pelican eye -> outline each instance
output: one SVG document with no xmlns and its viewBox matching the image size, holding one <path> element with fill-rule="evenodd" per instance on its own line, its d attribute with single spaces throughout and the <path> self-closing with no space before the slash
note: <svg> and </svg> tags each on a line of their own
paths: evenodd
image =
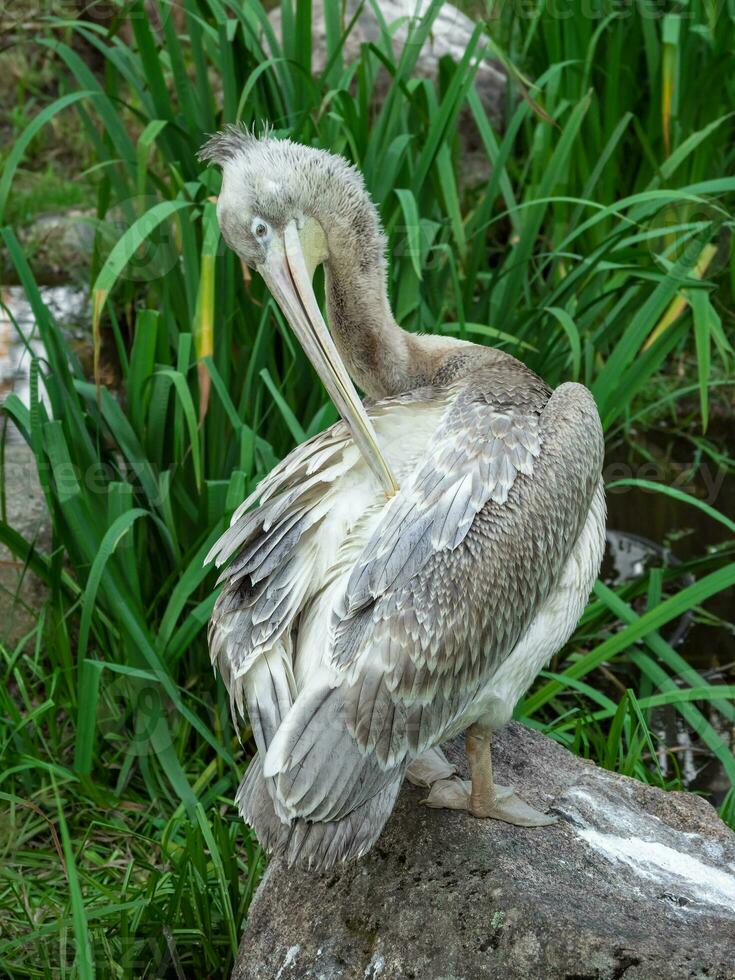
<svg viewBox="0 0 735 980">
<path fill-rule="evenodd" d="M 252 233 L 256 239 L 262 242 L 267 242 L 271 234 L 271 229 L 268 223 L 263 218 L 255 217 L 251 225 L 251 229 Z"/>
</svg>

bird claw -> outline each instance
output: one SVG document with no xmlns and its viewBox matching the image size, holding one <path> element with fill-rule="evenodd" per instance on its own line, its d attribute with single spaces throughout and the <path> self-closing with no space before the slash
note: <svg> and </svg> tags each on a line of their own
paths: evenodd
<svg viewBox="0 0 735 980">
<path fill-rule="evenodd" d="M 497 799 L 488 813 L 473 813 L 476 816 L 493 818 L 519 827 L 538 827 L 551 825 L 557 822 L 556 817 L 541 812 L 532 807 L 512 792 L 504 799 Z"/>
<path fill-rule="evenodd" d="M 406 770 L 406 779 L 414 785 L 424 788 L 429 788 L 438 781 L 447 780 L 457 772 L 457 767 L 449 762 L 440 748 L 436 746 L 423 753 L 411 762 Z"/>
<path fill-rule="evenodd" d="M 421 804 L 434 808 L 445 808 L 463 810 L 469 810 L 471 783 L 460 779 L 457 775 L 448 779 L 441 779 L 436 781 L 431 785 L 429 794 L 425 799 L 421 800 Z"/>
<path fill-rule="evenodd" d="M 473 804 L 471 797 L 471 782 L 462 780 L 455 776 L 450 779 L 441 779 L 432 784 L 428 797 L 420 802 L 433 808 L 445 808 L 465 810 L 480 818 L 497 819 L 518 826 L 529 827 L 544 826 L 556 823 L 556 818 L 550 815 L 541 813 L 520 799 L 512 788 L 495 784 L 493 798 L 485 806 L 479 807 Z"/>
</svg>

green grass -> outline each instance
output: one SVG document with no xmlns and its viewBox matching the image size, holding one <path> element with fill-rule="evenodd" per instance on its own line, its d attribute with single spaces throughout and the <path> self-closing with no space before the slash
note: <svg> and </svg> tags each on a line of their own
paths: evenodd
<svg viewBox="0 0 735 980">
<path fill-rule="evenodd" d="M 65 177 L 49 168 L 41 172 L 26 172 L 15 184 L 6 219 L 11 225 L 16 226 L 28 223 L 37 215 L 52 212 L 64 212 L 75 209 L 94 208 L 95 199 L 89 188 Z"/>
<path fill-rule="evenodd" d="M 88 145 L 75 117 L 69 113 L 54 116 L 49 125 L 44 126 L 21 161 L 4 219 L 16 228 L 29 224 L 37 215 L 76 208 L 94 207 L 94 186 L 82 171 L 91 161 Z M 0 173 L 4 169 L 15 141 L 66 82 L 59 76 L 57 63 L 42 46 L 29 43 L 29 35 L 41 16 L 53 8 L 53 3 L 37 4 L 22 0 L 14 0 L 0 11 L 0 30 L 3 40 L 0 46 Z"/>
<path fill-rule="evenodd" d="M 323 78 L 309 75 L 309 4 L 299 3 L 282 50 L 268 37 L 264 7 L 221 0 L 184 0 L 184 25 L 164 15 L 161 34 L 153 33 L 136 2 L 108 30 L 88 22 L 50 22 L 40 41 L 64 82 L 37 128 L 20 133 L 0 188 L 0 209 L 10 207 L 16 169 L 56 116 L 72 114 L 85 134 L 96 193 L 98 243 L 91 272 L 97 344 L 107 334 L 120 359 L 121 395 L 86 377 L 46 309 L 12 230 L 3 232 L 7 252 L 33 304 L 45 355 L 33 360 L 30 406 L 10 395 L 3 409 L 32 448 L 54 529 L 48 553 L 0 522 L 0 539 L 49 589 L 37 627 L 14 648 L 2 648 L 0 966 L 9 977 L 97 976 L 226 976 L 262 861 L 256 842 L 235 817 L 231 800 L 248 757 L 230 723 L 226 694 L 209 669 L 204 630 L 214 602 L 213 577 L 200 561 L 244 495 L 298 440 L 326 426 L 336 414 L 259 280 L 245 284 L 237 260 L 220 244 L 213 205 L 220 177 L 195 162 L 201 139 L 225 121 L 272 122 L 279 133 L 347 155 L 361 166 L 390 236 L 390 294 L 399 320 L 410 329 L 437 330 L 505 347 L 555 384 L 574 377 L 592 387 L 610 440 L 619 440 L 683 398 L 696 397 L 702 452 L 717 456 L 706 436 L 710 381 L 729 377 L 733 355 L 728 339 L 735 267 L 729 240 L 735 184 L 731 6 L 710 23 L 708 5 L 692 0 L 688 19 L 576 14 L 559 21 L 543 11 L 518 19 L 507 6 L 493 29 L 497 48 L 531 81 L 530 100 L 511 97 L 506 132 L 494 132 L 473 87 L 473 58 L 484 42 L 479 29 L 460 66 L 443 64 L 439 86 L 414 77 L 415 44 L 397 59 L 386 35 L 352 67 L 342 65 L 338 19 L 327 24 L 332 56 Z M 732 723 L 735 691 L 707 684 L 665 641 L 662 627 L 735 584 L 735 554 L 727 519 L 717 511 L 723 546 L 686 566 L 696 577 L 689 586 L 664 569 L 614 591 L 599 583 L 573 640 L 519 707 L 519 716 L 605 766 L 660 784 L 651 712 L 670 703 L 735 781 L 732 751 L 706 717 L 709 704 Z M 468 106 L 493 175 L 475 188 L 463 189 L 463 151 L 454 125 L 463 106 Z M 89 69 L 72 36 L 98 49 L 105 78 Z M 394 82 L 382 107 L 371 98 L 378 71 L 390 71 Z M 685 359 L 695 367 L 682 385 L 666 367 Z M 435 4 L 415 35 L 429 32 Z M 732 821 L 733 793 L 722 810 Z"/>
</svg>

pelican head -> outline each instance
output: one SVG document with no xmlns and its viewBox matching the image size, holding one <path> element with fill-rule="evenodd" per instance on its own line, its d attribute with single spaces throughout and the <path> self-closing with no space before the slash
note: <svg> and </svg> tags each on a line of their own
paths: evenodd
<svg viewBox="0 0 735 980">
<path fill-rule="evenodd" d="M 311 282 L 316 266 L 329 261 L 357 237 L 366 249 L 359 261 L 364 266 L 383 261 L 383 241 L 374 207 L 366 192 L 360 174 L 342 157 L 266 135 L 259 139 L 244 129 L 230 127 L 209 139 L 200 152 L 200 159 L 221 165 L 224 180 L 217 204 L 218 222 L 225 241 L 248 267 L 256 270 L 262 276 L 353 435 L 364 457 L 388 494 L 394 494 L 398 486 L 378 446 L 375 433 L 322 316 Z"/>
</svg>

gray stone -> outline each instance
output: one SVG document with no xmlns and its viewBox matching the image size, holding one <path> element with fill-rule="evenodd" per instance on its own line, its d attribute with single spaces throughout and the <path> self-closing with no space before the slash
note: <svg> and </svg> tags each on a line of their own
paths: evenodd
<svg viewBox="0 0 735 980">
<path fill-rule="evenodd" d="M 513 784 L 526 801 L 559 816 L 556 825 L 532 830 L 473 818 L 464 813 L 420 807 L 421 791 L 405 785 L 393 815 L 375 849 L 361 861 L 319 876 L 271 863 L 253 902 L 232 980 L 352 980 L 426 980 L 695 980 L 732 980 L 735 976 L 735 837 L 705 800 L 685 793 L 666 793 L 579 759 L 547 737 L 512 723 L 494 737 L 494 756 L 497 782 Z M 456 745 L 449 752 L 459 762 Z"/>
<path fill-rule="evenodd" d="M 25 443 L 10 442 L 4 448 L 4 471 L 7 524 L 29 541 L 34 541 L 40 551 L 48 551 L 51 543 L 50 520 L 38 478 L 33 454 Z M 37 610 L 41 607 L 46 595 L 44 585 L 6 548 L 0 545 L 0 642 L 11 648 L 33 629 L 37 621 Z"/>
<path fill-rule="evenodd" d="M 472 20 L 450 3 L 444 3 L 434 22 L 430 34 L 417 59 L 414 76 L 436 79 L 441 57 L 449 56 L 458 63 L 466 52 L 475 24 Z M 507 80 L 505 70 L 499 62 L 485 56 L 478 67 L 475 82 L 479 95 L 488 114 L 495 125 L 500 127 L 504 114 Z M 358 59 L 362 43 L 380 43 L 381 27 L 369 0 L 365 4 L 343 47 L 343 58 L 348 63 Z M 380 0 L 379 6 L 387 27 L 398 24 L 393 34 L 393 50 L 397 57 L 402 52 L 409 34 L 409 20 L 417 13 L 417 0 Z M 312 70 L 319 74 L 326 65 L 327 38 L 324 11 L 324 0 L 312 0 Z M 345 0 L 343 24 L 346 29 L 362 0 Z M 281 37 L 281 8 L 276 8 L 268 15 L 277 37 Z M 383 98 L 390 83 L 390 75 L 382 70 L 377 82 L 378 96 Z M 429 6 L 429 0 L 420 0 L 419 14 Z"/>
<path fill-rule="evenodd" d="M 95 237 L 94 212 L 71 210 L 63 213 L 51 213 L 39 215 L 29 224 L 16 231 L 37 283 L 45 285 L 73 284 L 82 285 L 88 281 Z M 0 251 L 0 274 L 4 283 L 17 282 L 16 272 L 5 253 Z"/>
</svg>

